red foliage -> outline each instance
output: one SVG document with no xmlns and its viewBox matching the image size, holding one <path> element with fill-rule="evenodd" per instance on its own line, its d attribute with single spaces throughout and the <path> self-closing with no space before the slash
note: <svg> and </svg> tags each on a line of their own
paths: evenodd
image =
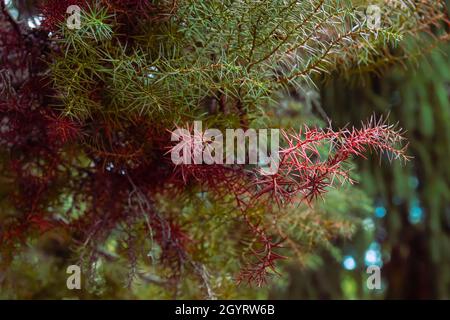
<svg viewBox="0 0 450 320">
<path fill-rule="evenodd" d="M 177 8 L 178 0 L 174 0 L 164 5 L 160 4 L 157 5 L 151 1 L 147 0 L 101 0 L 100 5 L 108 8 L 110 12 L 114 12 L 117 18 L 124 18 L 129 21 L 137 21 L 137 19 L 146 19 L 154 21 L 166 20 L 174 13 Z M 68 16 L 67 12 L 67 8 L 72 5 L 76 5 L 85 10 L 92 6 L 87 0 L 44 0 L 40 5 L 40 10 L 44 18 L 42 25 L 43 28 L 52 31 L 57 30 L 59 24 L 63 23 Z"/>
<path fill-rule="evenodd" d="M 258 226 L 253 224 L 246 218 L 246 221 L 252 232 L 257 238 L 259 248 L 250 247 L 250 249 L 254 262 L 248 262 L 246 266 L 242 269 L 237 278 L 237 282 L 239 283 L 245 282 L 250 285 L 255 284 L 259 287 L 267 283 L 267 280 L 270 273 L 277 274 L 275 263 L 279 260 L 286 259 L 286 257 L 279 254 L 275 251 L 283 247 L 282 246 L 284 239 L 274 242 L 271 236 L 268 236 L 264 230 Z"/>
<path fill-rule="evenodd" d="M 48 118 L 51 113 L 51 109 L 44 106 L 44 101 L 51 95 L 51 91 L 45 84 L 44 72 L 48 66 L 41 59 L 47 56 L 51 49 L 44 32 L 36 30 L 32 31 L 26 31 L 6 16 L 6 11 L 2 11 L 0 22 L 2 26 L 0 53 L 2 64 L 0 83 L 2 94 L 0 98 L 0 147 L 8 156 L 2 169 L 10 180 L 12 189 L 9 195 L 11 202 L 20 214 L 1 224 L 0 231 L 0 242 L 14 244 L 15 241 L 24 241 L 28 235 L 35 231 L 41 233 L 57 226 L 59 222 L 53 221 L 49 218 L 47 210 L 48 204 L 48 196 L 58 176 L 57 167 L 61 164 L 60 145 L 54 143 L 47 133 Z"/>
<path fill-rule="evenodd" d="M 48 121 L 47 128 L 47 133 L 50 139 L 56 143 L 60 143 L 64 144 L 64 143 L 76 140 L 80 136 L 81 132 L 81 125 L 75 121 L 65 117 L 51 115 L 46 117 Z"/>
<path fill-rule="evenodd" d="M 334 131 L 330 128 L 324 130 L 316 128 L 311 129 L 306 126 L 298 132 L 282 130 L 282 146 L 279 151 L 279 169 L 274 175 L 264 175 L 259 167 L 247 168 L 237 165 L 182 164 L 177 167 L 176 175 L 181 176 L 183 181 L 187 183 L 192 179 L 219 193 L 222 191 L 234 194 L 242 210 L 261 201 L 271 201 L 281 207 L 296 200 L 310 202 L 322 194 L 337 181 L 341 183 L 348 182 L 352 183 L 348 170 L 345 166 L 351 156 L 365 157 L 364 153 L 371 150 L 377 151 L 381 155 L 386 154 L 389 160 L 394 159 L 408 159 L 405 155 L 406 146 L 398 149 L 404 139 L 400 131 L 380 120 L 376 121 L 374 117 L 360 129 L 346 129 Z M 184 137 L 183 142 L 191 149 L 192 163 L 194 162 L 195 148 L 205 148 L 202 144 L 194 143 L 194 138 Z M 170 150 L 178 151 L 179 146 L 174 146 Z"/>
<path fill-rule="evenodd" d="M 48 30 L 53 31 L 57 29 L 59 24 L 63 23 L 68 16 L 67 12 L 67 8 L 72 5 L 76 5 L 82 8 L 86 8 L 87 4 L 86 0 L 44 0 L 40 5 L 40 10 L 44 18 L 42 25 L 42 27 Z"/>
<path fill-rule="evenodd" d="M 345 166 L 346 162 L 351 156 L 365 157 L 364 153 L 370 150 L 377 151 L 380 155 L 387 154 L 389 161 L 393 158 L 406 160 L 405 151 L 407 146 L 397 149 L 404 140 L 399 130 L 383 122 L 381 117 L 377 122 L 373 116 L 368 123 L 363 125 L 361 129 L 347 129 L 334 131 L 330 128 L 324 130 L 315 128 L 311 129 L 306 127 L 298 132 L 289 132 L 283 131 L 284 143 L 287 146 L 280 149 L 280 163 L 278 172 L 274 175 L 258 177 L 254 184 L 260 188 L 252 198 L 252 202 L 264 195 L 269 195 L 279 205 L 290 202 L 299 197 L 309 202 L 326 192 L 327 188 L 332 186 L 335 181 L 342 183 L 347 182 L 353 183 Z"/>
<path fill-rule="evenodd" d="M 204 164 L 182 164 L 177 167 L 174 175 L 188 185 L 193 180 L 202 185 L 207 190 L 214 192 L 222 199 L 231 194 L 235 198 L 237 207 L 241 210 L 244 218 L 250 230 L 258 241 L 260 249 L 251 249 L 256 261 L 244 268 L 238 278 L 239 282 L 245 281 L 261 285 L 265 282 L 269 270 L 274 271 L 274 262 L 284 257 L 273 251 L 280 247 L 281 242 L 273 242 L 271 237 L 266 234 L 262 227 L 256 226 L 249 221 L 246 214 L 247 210 L 254 206 L 263 204 L 269 209 L 274 202 L 279 208 L 295 201 L 310 203 L 323 194 L 336 183 L 353 182 L 346 167 L 347 161 L 351 156 L 365 157 L 364 153 L 373 149 L 381 155 L 386 154 L 388 159 L 408 159 L 405 154 L 406 146 L 399 148 L 404 140 L 400 131 L 396 130 L 394 126 L 386 124 L 381 118 L 377 122 L 373 116 L 368 123 L 363 125 L 361 129 L 346 129 L 335 131 L 330 128 L 322 129 L 305 127 L 297 132 L 282 130 L 282 146 L 279 151 L 279 169 L 274 175 L 264 175 L 259 167 L 247 168 L 238 165 Z M 194 153 L 205 146 L 201 143 L 194 143 L 195 137 L 183 136 L 182 140 L 191 150 L 191 163 L 194 163 Z M 178 153 L 179 147 L 175 146 L 170 149 Z"/>
</svg>

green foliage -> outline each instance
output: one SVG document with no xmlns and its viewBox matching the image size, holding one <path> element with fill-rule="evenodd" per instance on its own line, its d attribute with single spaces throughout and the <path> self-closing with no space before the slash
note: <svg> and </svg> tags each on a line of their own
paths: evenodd
<svg viewBox="0 0 450 320">
<path fill-rule="evenodd" d="M 418 27 L 426 27 L 436 15 L 439 8 L 433 9 L 427 3 L 404 7 L 381 2 L 382 22 L 379 28 L 373 28 L 368 21 L 366 10 L 369 3 L 344 0 L 275 1 L 230 0 L 226 1 L 180 1 L 177 13 L 163 23 L 140 23 L 128 28 L 125 38 L 121 20 L 117 21 L 98 3 L 83 12 L 81 30 L 68 30 L 63 26 L 63 38 L 59 39 L 65 50 L 65 54 L 57 58 L 51 69 L 55 76 L 55 84 L 62 96 L 63 108 L 68 115 L 83 119 L 97 113 L 112 119 L 129 119 L 141 115 L 157 120 L 177 123 L 183 117 L 199 117 L 208 115 L 208 104 L 220 104 L 223 113 L 236 113 L 250 121 L 264 115 L 264 108 L 279 90 L 301 90 L 314 87 L 316 75 L 329 73 L 338 66 L 342 72 L 354 68 L 363 68 L 376 62 L 381 49 L 389 45 L 396 46 L 403 37 Z M 101 93 L 101 101 L 92 98 Z M 383 59 L 389 59 L 385 52 Z"/>
</svg>

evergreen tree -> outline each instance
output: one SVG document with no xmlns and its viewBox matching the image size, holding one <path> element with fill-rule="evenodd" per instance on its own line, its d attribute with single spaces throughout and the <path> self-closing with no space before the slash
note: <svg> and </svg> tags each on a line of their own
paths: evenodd
<svg viewBox="0 0 450 320">
<path fill-rule="evenodd" d="M 251 0 L 201 1 L 187 0 L 155 1 L 133 0 L 47 0 L 34 5 L 1 1 L 0 138 L 2 176 L 0 227 L 2 281 L 7 297 L 63 297 L 68 294 L 61 278 L 69 264 L 81 265 L 89 291 L 80 293 L 80 297 L 261 297 L 266 293 L 248 285 L 263 286 L 277 271 L 277 266 L 288 257 L 305 263 L 305 256 L 321 246 L 332 248 L 331 239 L 351 236 L 360 216 L 367 211 L 367 197 L 351 184 L 357 176 L 350 170 L 353 156 L 366 157 L 369 151 L 376 151 L 384 159 L 407 160 L 403 132 L 379 117 L 371 117 L 358 128 L 335 129 L 312 115 L 312 110 L 324 111 L 316 102 L 318 83 L 334 73 L 349 76 L 374 71 L 381 66 L 417 56 L 424 49 L 446 39 L 446 34 L 429 36 L 415 48 L 403 38 L 421 33 L 431 33 L 446 20 L 442 1 L 411 1 Z M 267 176 L 259 165 L 173 164 L 167 152 L 175 149 L 170 136 L 176 129 L 191 128 L 193 121 L 202 121 L 206 128 L 281 129 L 278 172 Z M 68 15 L 67 8 L 74 5 L 80 7 L 80 26 L 76 25 L 76 8 Z M 304 100 L 302 105 L 285 101 L 294 95 Z M 195 149 L 195 139 L 182 137 L 190 149 Z M 39 263 L 39 272 L 29 267 Z M 116 289 L 124 285 L 134 290 Z M 395 47 L 401 55 L 389 50 Z"/>
</svg>

